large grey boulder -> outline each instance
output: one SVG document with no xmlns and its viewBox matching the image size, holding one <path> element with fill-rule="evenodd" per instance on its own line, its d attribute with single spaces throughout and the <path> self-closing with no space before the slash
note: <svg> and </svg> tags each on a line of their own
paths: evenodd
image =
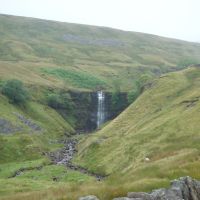
<svg viewBox="0 0 200 200">
<path fill-rule="evenodd" d="M 200 181 L 194 180 L 190 177 L 182 177 L 181 179 L 175 180 L 171 182 L 171 187 L 168 189 L 159 189 L 155 190 L 150 193 L 138 192 L 131 192 L 127 194 L 127 197 L 116 198 L 113 200 L 200 200 Z"/>
<path fill-rule="evenodd" d="M 142 192 L 129 192 L 127 195 L 128 198 L 130 199 L 131 198 L 135 199 L 148 200 L 152 199 L 152 196 L 150 194 Z"/>
<path fill-rule="evenodd" d="M 92 195 L 88 195 L 90 196 L 80 197 L 79 200 L 99 200 L 96 196 Z"/>
<path fill-rule="evenodd" d="M 112 199 L 114 200 L 131 200 L 133 198 L 124 197 L 121 197 L 117 198 Z M 140 199 L 134 199 L 137 200 L 142 200 Z"/>
</svg>

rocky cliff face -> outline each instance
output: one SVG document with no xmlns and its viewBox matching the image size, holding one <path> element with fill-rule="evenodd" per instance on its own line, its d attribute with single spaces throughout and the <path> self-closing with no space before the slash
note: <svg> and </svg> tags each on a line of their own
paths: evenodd
<svg viewBox="0 0 200 200">
<path fill-rule="evenodd" d="M 76 120 L 75 129 L 79 132 L 89 132 L 95 130 L 97 127 L 97 117 L 98 97 L 97 92 L 73 92 L 75 91 L 71 92 L 70 93 L 73 102 L 75 106 L 74 111 L 74 117 Z M 122 93 L 120 94 L 121 100 L 122 101 L 121 105 L 117 105 L 117 107 L 113 106 L 112 101 L 112 93 L 106 92 L 104 93 L 105 97 L 104 103 L 105 105 L 105 110 L 104 108 L 105 114 L 105 121 L 111 120 L 115 117 L 128 106 L 127 98 L 127 94 L 126 93 Z"/>
</svg>

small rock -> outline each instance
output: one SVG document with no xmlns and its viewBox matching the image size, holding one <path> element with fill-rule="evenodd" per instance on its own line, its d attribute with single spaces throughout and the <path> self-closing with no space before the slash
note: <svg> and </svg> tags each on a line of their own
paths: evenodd
<svg viewBox="0 0 200 200">
<path fill-rule="evenodd" d="M 149 160 L 150 162 L 150 160 L 147 156 L 144 160 L 148 162 Z"/>
<path fill-rule="evenodd" d="M 53 179 L 52 177 L 53 181 L 57 182 L 58 180 L 59 182 L 59 178 L 57 177 L 53 177 Z"/>
<path fill-rule="evenodd" d="M 99 200 L 96 196 L 92 195 L 88 195 L 90 196 L 80 197 L 79 200 Z"/>
</svg>

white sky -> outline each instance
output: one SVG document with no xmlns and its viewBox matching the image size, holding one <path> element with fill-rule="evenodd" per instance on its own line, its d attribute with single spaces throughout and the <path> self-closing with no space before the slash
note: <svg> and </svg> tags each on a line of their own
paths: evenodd
<svg viewBox="0 0 200 200">
<path fill-rule="evenodd" d="M 105 26 L 126 30 L 142 32 L 148 33 L 191 41 L 200 42 L 200 0 L 0 0 L 0 14 L 8 14 L 34 17 L 38 18 L 77 23 L 94 25 Z"/>
</svg>

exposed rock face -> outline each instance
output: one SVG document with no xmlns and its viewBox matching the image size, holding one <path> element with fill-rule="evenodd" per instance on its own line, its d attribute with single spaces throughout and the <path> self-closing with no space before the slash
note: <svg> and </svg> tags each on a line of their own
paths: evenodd
<svg viewBox="0 0 200 200">
<path fill-rule="evenodd" d="M 14 125 L 11 121 L 1 118 L 0 119 L 0 134 L 13 134 L 17 132 L 23 131 L 25 129 L 22 126 L 18 125 Z M 13 113 L 16 117 L 17 115 L 17 117 L 20 121 L 31 129 L 31 132 L 40 131 L 42 131 L 42 128 L 30 119 L 25 118 L 24 116 L 18 113 L 14 112 Z"/>
<path fill-rule="evenodd" d="M 18 127 L 13 125 L 11 122 L 5 119 L 0 119 L 0 134 L 10 134 L 15 133 L 22 130 L 22 128 L 18 126 Z"/>
<path fill-rule="evenodd" d="M 155 190 L 150 193 L 138 192 L 132 192 L 128 193 L 127 197 L 116 198 L 113 200 L 200 200 L 200 181 L 194 180 L 192 178 L 188 177 L 183 177 L 179 179 L 172 181 L 171 186 L 169 189 L 161 189 Z"/>
<path fill-rule="evenodd" d="M 96 196 L 90 195 L 89 196 L 81 197 L 80 196 L 79 200 L 99 200 Z"/>
<path fill-rule="evenodd" d="M 42 130 L 41 127 L 34 122 L 30 119 L 28 119 L 22 115 L 18 113 L 12 113 L 16 115 L 21 122 L 28 126 L 31 130 L 36 131 L 41 131 Z"/>
<path fill-rule="evenodd" d="M 69 93 L 75 106 L 74 112 L 74 116 L 76 120 L 76 124 L 75 127 L 77 132 L 81 133 L 90 132 L 98 128 L 97 122 L 98 102 L 98 92 L 86 92 L 70 91 Z M 120 101 L 119 105 L 112 106 L 112 93 L 106 92 L 104 92 L 104 122 L 108 120 L 110 120 L 117 116 L 118 114 L 128 106 L 127 95 L 127 93 L 120 93 L 119 96 Z M 63 109 L 58 111 L 65 119 L 65 114 L 67 113 L 67 109 L 65 112 Z"/>
</svg>

